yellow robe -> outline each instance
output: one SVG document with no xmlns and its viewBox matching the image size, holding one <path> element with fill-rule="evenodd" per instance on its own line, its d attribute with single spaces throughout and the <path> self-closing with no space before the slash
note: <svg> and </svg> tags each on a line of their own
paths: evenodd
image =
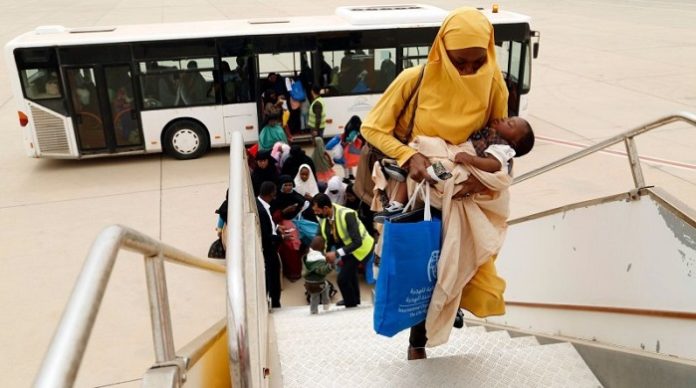
<svg viewBox="0 0 696 388">
<path fill-rule="evenodd" d="M 506 117 L 508 92 L 496 60 L 493 29 L 487 18 L 474 8 L 464 7 L 451 12 L 444 21 L 432 46 L 418 93 L 418 102 L 413 131 L 410 140 L 420 135 L 440 138 L 451 144 L 460 144 L 466 141 L 473 132 L 483 127 L 493 119 Z M 402 116 L 398 116 L 415 87 L 421 68 L 415 67 L 403 71 L 392 83 L 363 122 L 361 132 L 367 141 L 403 165 L 416 153 L 414 149 L 400 142 L 395 136 L 395 129 L 398 134 L 404 134 L 412 115 L 415 97 Z M 480 317 L 503 314 L 505 310 L 503 300 L 504 280 L 498 277 L 494 265 L 495 255 L 478 268 L 476 275 L 464 286 L 460 305 Z M 460 75 L 447 56 L 447 49 L 454 50 L 471 47 L 482 47 L 487 49 L 487 62 L 472 75 Z"/>
</svg>

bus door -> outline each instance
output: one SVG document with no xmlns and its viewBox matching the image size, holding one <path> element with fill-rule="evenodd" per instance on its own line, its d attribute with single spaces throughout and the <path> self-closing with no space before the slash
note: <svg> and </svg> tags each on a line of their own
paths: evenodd
<svg viewBox="0 0 696 388">
<path fill-rule="evenodd" d="M 130 65 L 96 65 L 83 67 L 68 67 L 65 71 L 72 108 L 72 114 L 78 145 L 82 153 L 109 153 L 143 148 L 143 143 L 140 125 L 139 114 L 135 104 L 133 81 Z"/>
<path fill-rule="evenodd" d="M 308 98 L 309 88 L 314 82 L 314 72 L 311 67 L 313 50 L 298 50 L 291 51 L 257 54 L 258 66 L 258 77 L 257 82 L 259 89 L 257 101 L 259 122 L 259 126 L 261 130 L 268 119 L 274 117 L 284 122 L 294 141 L 304 141 L 313 139 L 307 129 L 307 111 L 309 104 Z M 304 99 L 300 101 L 291 98 L 291 91 L 293 83 L 300 83 L 301 89 L 304 93 Z M 274 95 L 276 99 L 285 99 L 274 109 L 272 102 Z M 300 85 L 295 85 L 296 90 Z M 281 113 L 279 117 L 278 109 Z"/>
<path fill-rule="evenodd" d="M 227 142 L 231 142 L 231 134 L 235 131 L 241 131 L 245 143 L 252 143 L 258 141 L 258 128 L 255 86 L 256 71 L 255 60 L 251 54 L 233 55 L 221 55 L 220 61 L 224 125 Z"/>
<path fill-rule="evenodd" d="M 130 65 L 111 65 L 103 67 L 105 84 L 104 97 L 107 101 L 107 108 L 109 111 L 110 121 L 107 126 L 107 130 L 113 142 L 109 148 L 112 150 L 130 150 L 135 148 L 139 149 L 143 149 L 143 139 L 140 122 L 138 109 L 136 107 L 132 71 Z"/>
</svg>

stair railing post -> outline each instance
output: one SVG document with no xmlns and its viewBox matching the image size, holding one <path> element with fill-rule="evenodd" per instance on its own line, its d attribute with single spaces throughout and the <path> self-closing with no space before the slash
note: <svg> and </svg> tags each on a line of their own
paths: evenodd
<svg viewBox="0 0 696 388">
<path fill-rule="evenodd" d="M 631 168 L 633 178 L 636 189 L 639 189 L 645 187 L 645 182 L 635 142 L 634 137 L 626 137 L 624 141 Z"/>
<path fill-rule="evenodd" d="M 156 256 L 145 256 L 145 262 L 149 302 L 152 326 L 152 332 L 155 351 L 156 363 L 162 363 L 174 361 L 176 357 L 173 338 L 173 334 L 166 281 L 164 262 L 163 258 L 161 254 Z"/>
</svg>

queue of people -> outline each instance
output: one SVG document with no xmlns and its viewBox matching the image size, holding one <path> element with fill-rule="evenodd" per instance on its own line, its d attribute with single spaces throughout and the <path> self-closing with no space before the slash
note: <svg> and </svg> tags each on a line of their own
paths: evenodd
<svg viewBox="0 0 696 388">
<path fill-rule="evenodd" d="M 261 231 L 267 273 L 267 287 L 272 307 L 280 307 L 279 292 L 281 274 L 290 281 L 296 281 L 304 277 L 306 294 L 312 303 L 312 311 L 316 313 L 319 298 L 325 302 L 334 285 L 324 278 L 332 271 L 337 270 L 338 287 L 344 299 L 336 303 L 350 308 L 361 304 L 358 279 L 360 264 L 372 253 L 374 242 L 369 230 L 373 230 L 369 211 L 354 201 L 348 201 L 347 189 L 351 186 L 337 176 L 332 177 L 321 192 L 312 167 L 309 163 L 303 163 L 296 167 L 287 168 L 288 163 L 292 163 L 292 154 L 283 164 L 265 152 L 260 152 L 257 157 L 255 169 L 251 171 L 253 188 L 257 194 L 259 217 L 266 218 Z M 321 237 L 324 242 L 321 250 L 317 248 L 315 237 Z M 293 156 L 306 162 L 304 153 L 297 153 Z M 317 262 L 319 255 L 323 256 L 323 262 Z M 268 188 L 272 183 L 273 191 Z M 286 171 L 295 175 L 285 174 Z"/>
<path fill-rule="evenodd" d="M 298 146 L 282 147 L 286 143 L 279 132 L 263 145 L 252 163 L 251 176 L 260 219 L 266 275 L 266 286 L 273 307 L 280 307 L 280 282 L 281 262 L 285 277 L 293 281 L 304 277 L 311 314 L 318 314 L 318 305 L 329 303 L 331 287 L 325 276 L 338 269 L 338 284 L 343 300 L 338 304 L 350 308 L 360 305 L 359 267 L 380 253 L 380 226 L 375 224 L 376 215 L 383 217 L 402 210 L 417 183 L 428 181 L 432 206 L 442 211 L 442 238 L 435 286 L 425 319 L 411 328 L 407 353 L 408 359 L 426 358 L 425 347 L 446 343 L 453 326 L 463 326 L 461 307 L 480 317 L 503 314 L 505 282 L 496 272 L 495 259 L 504 239 L 509 207 L 508 187 L 512 181 L 513 158 L 529 153 L 534 146 L 534 134 L 529 123 L 522 118 L 507 118 L 508 92 L 495 58 L 495 45 L 491 23 L 477 9 L 464 7 L 453 11 L 444 21 L 436 37 L 425 65 L 404 70 L 394 80 L 362 123 L 349 122 L 350 131 L 340 136 L 341 146 L 364 147 L 369 143 L 395 162 L 396 169 L 404 172 L 404 182 L 395 182 L 379 163 L 370 174 L 375 184 L 374 200 L 370 203 L 356 193 L 352 173 L 342 177 L 335 174 L 334 165 L 341 164 L 346 171 L 358 161 L 342 162 L 325 147 L 322 137 L 325 112 L 318 88 L 312 88 L 310 129 L 315 136 L 314 150 L 310 157 Z"/>
</svg>

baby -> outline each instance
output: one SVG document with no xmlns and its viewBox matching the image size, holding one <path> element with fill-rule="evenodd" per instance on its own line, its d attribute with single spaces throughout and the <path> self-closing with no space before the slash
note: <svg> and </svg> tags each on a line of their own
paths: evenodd
<svg viewBox="0 0 696 388">
<path fill-rule="evenodd" d="M 320 236 L 315 236 L 310 245 L 308 254 L 303 259 L 303 266 L 302 275 L 305 280 L 305 288 L 310 297 L 310 314 L 318 314 L 318 307 L 320 298 L 325 310 L 328 309 L 330 301 L 330 288 L 325 278 L 335 267 L 333 263 L 328 263 L 324 255 L 323 251 L 325 244 L 324 239 Z"/>
<path fill-rule="evenodd" d="M 468 140 L 476 151 L 476 155 L 460 152 L 455 155 L 454 162 L 460 164 L 470 165 L 480 170 L 492 173 L 503 170 L 510 173 L 512 165 L 512 158 L 526 155 L 533 147 L 535 138 L 531 126 L 525 119 L 518 117 L 511 117 L 492 120 L 488 126 L 472 134 Z M 406 183 L 400 183 L 396 188 L 396 192 L 394 198 L 384 210 L 385 211 L 375 216 L 380 218 L 401 211 L 408 198 Z M 437 176 L 432 178 L 438 180 Z M 374 221 L 379 222 L 379 218 Z"/>
</svg>

